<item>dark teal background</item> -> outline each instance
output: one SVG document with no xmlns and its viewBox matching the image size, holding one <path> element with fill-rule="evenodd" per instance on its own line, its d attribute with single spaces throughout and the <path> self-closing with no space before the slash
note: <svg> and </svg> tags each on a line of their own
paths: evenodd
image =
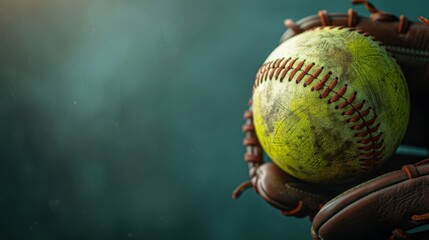
<svg viewBox="0 0 429 240">
<path fill-rule="evenodd" d="M 239 200 L 231 200 L 231 193 L 236 185 L 247 179 L 247 168 L 243 160 L 242 131 L 242 114 L 247 105 L 256 70 L 277 44 L 284 29 L 284 18 L 300 19 L 323 9 L 333 12 L 346 12 L 351 5 L 350 1 L 282 0 L 264 1 L 248 0 L 105 0 L 0 0 L 0 239 L 116 239 L 309 239 L 310 224 L 309 220 L 284 217 L 276 210 L 269 206 L 252 191 L 245 192 Z M 420 15 L 429 16 L 427 1 L 374 1 L 378 8 L 397 14 L 404 14 L 414 21 Z M 368 15 L 363 6 L 354 6 L 359 13 Z"/>
</svg>

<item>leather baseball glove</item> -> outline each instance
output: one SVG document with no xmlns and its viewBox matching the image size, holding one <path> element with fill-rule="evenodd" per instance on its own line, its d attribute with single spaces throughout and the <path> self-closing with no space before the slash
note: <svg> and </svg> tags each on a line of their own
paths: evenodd
<svg viewBox="0 0 429 240">
<path fill-rule="evenodd" d="M 429 83 L 429 25 L 429 21 L 419 16 L 420 22 L 410 20 L 403 16 L 398 16 L 378 10 L 366 0 L 353 0 L 352 4 L 363 4 L 369 12 L 369 16 L 359 16 L 352 8 L 345 13 L 330 14 L 323 9 L 316 15 L 307 17 L 295 22 L 289 19 L 285 20 L 286 31 L 280 39 L 280 43 L 309 29 L 320 26 L 344 26 L 356 29 L 372 36 L 381 42 L 386 49 L 391 52 L 402 69 L 410 92 L 411 109 L 410 124 L 402 144 L 419 146 L 422 153 L 404 155 L 399 152 L 386 162 L 381 169 L 372 175 L 346 185 L 325 186 L 303 182 L 289 175 L 272 163 L 263 161 L 263 151 L 254 130 L 252 108 L 252 104 L 249 100 L 249 109 L 244 112 L 245 123 L 242 128 L 245 135 L 243 143 L 247 148 L 244 158 L 248 165 L 250 179 L 236 188 L 231 197 L 238 198 L 243 191 L 251 187 L 268 203 L 279 210 L 286 216 L 307 217 L 312 221 L 311 236 L 316 239 L 429 239 L 429 230 L 419 230 L 419 227 L 429 223 L 429 159 L 424 160 L 429 143 L 429 125 L 424 121 Z"/>
</svg>

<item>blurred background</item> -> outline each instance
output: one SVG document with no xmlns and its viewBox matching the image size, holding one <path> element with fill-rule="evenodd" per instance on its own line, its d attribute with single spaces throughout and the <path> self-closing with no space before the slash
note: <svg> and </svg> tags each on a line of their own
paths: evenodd
<svg viewBox="0 0 429 240">
<path fill-rule="evenodd" d="M 261 239 L 309 239 L 310 223 L 308 219 L 288 218 L 269 206 L 252 191 L 246 191 L 239 200 L 231 200 L 231 192 L 240 183 L 248 178 L 246 165 L 243 161 L 242 131 L 242 113 L 246 109 L 256 71 L 274 47 L 285 30 L 283 19 L 298 20 L 324 9 L 330 12 L 346 12 L 351 6 L 362 15 L 368 15 L 363 6 L 352 6 L 348 0 L 317 1 L 313 0 L 274 0 L 270 1 L 240 0 L 0 0 L 0 234 L 2 239 Z M 419 15 L 429 16 L 427 1 L 403 1 L 373 0 L 377 8 L 416 20 Z"/>
</svg>

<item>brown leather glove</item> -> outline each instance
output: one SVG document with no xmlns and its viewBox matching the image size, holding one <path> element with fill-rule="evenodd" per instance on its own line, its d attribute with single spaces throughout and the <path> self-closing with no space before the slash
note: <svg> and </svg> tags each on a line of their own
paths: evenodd
<svg viewBox="0 0 429 240">
<path fill-rule="evenodd" d="M 247 148 L 245 158 L 249 168 L 250 180 L 240 185 L 233 193 L 233 198 L 237 198 L 247 187 L 253 187 L 264 200 L 287 216 L 308 217 L 313 221 L 312 236 L 316 239 L 356 239 L 389 239 L 423 239 L 429 236 L 427 232 L 411 235 L 405 231 L 429 222 L 429 189 L 428 166 L 422 163 L 417 167 L 411 164 L 420 161 L 423 157 L 416 157 L 396 155 L 389 159 L 377 173 L 364 179 L 345 185 L 327 186 L 305 183 L 288 175 L 272 163 L 263 163 L 263 153 L 254 130 L 251 103 L 249 101 L 249 108 L 244 115 L 246 122 L 242 128 L 245 133 L 244 144 Z M 378 10 L 371 4 L 363 0 L 354 0 L 353 4 L 364 4 L 370 13 L 369 17 L 358 16 L 356 12 L 350 9 L 346 14 L 329 14 L 325 11 L 320 11 L 318 15 L 310 16 L 295 22 L 289 19 L 284 21 L 288 29 L 283 35 L 280 42 L 314 27 L 331 25 L 351 27 L 366 32 L 381 41 L 388 50 L 393 53 L 402 69 L 407 80 L 411 98 L 411 107 L 410 126 L 402 143 L 429 147 L 428 127 L 423 117 L 427 110 L 425 96 L 428 92 L 429 70 L 429 27 L 421 23 L 410 21 L 402 15 L 398 17 Z"/>
<path fill-rule="evenodd" d="M 412 229 L 429 223 L 429 158 L 416 164 L 404 165 L 401 170 L 394 171 L 373 179 L 355 187 L 339 195 L 324 205 L 324 206 L 317 214 L 313 221 L 311 232 L 314 239 L 429 239 L 429 230 L 420 232 L 416 234 L 408 234 L 406 230 Z"/>
</svg>

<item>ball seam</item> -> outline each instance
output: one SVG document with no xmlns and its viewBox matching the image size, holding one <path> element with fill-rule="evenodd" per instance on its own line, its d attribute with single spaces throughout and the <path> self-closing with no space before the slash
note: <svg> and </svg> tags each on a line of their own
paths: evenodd
<svg viewBox="0 0 429 240">
<path fill-rule="evenodd" d="M 335 106 L 335 110 L 343 109 L 342 115 L 350 116 L 346 122 L 352 123 L 351 130 L 355 132 L 354 137 L 359 138 L 358 143 L 363 146 L 358 147 L 360 152 L 359 157 L 361 164 L 361 171 L 366 172 L 370 170 L 381 161 L 384 156 L 384 143 L 383 132 L 380 131 L 380 123 L 377 123 L 377 116 L 375 112 L 369 120 L 365 120 L 373 111 L 371 107 L 363 108 L 367 105 L 365 100 L 356 104 L 357 91 L 350 94 L 347 83 L 340 87 L 338 84 L 338 77 L 332 78 L 332 72 L 321 74 L 327 70 L 323 67 L 319 67 L 314 70 L 315 63 L 305 64 L 305 60 L 299 61 L 299 58 L 280 58 L 264 63 L 257 72 L 253 88 L 253 93 L 260 84 L 266 81 L 274 79 L 282 82 L 286 79 L 290 83 L 293 79 L 296 84 L 303 82 L 302 87 L 312 86 L 309 91 L 318 91 L 320 99 L 326 99 L 330 95 L 335 94 L 328 100 L 327 104 L 331 104 L 340 100 L 343 100 L 339 104 Z"/>
</svg>

